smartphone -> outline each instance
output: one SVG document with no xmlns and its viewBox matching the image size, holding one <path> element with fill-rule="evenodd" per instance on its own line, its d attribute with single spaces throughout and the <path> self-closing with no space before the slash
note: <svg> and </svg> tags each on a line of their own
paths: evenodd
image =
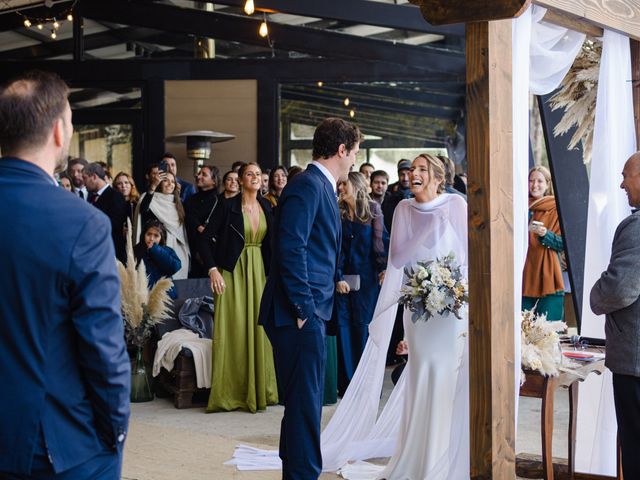
<svg viewBox="0 0 640 480">
<path fill-rule="evenodd" d="M 164 160 L 162 160 L 159 164 L 159 171 L 167 173 L 167 168 L 168 166 L 166 161 Z"/>
<path fill-rule="evenodd" d="M 533 232 L 536 232 L 539 228 L 544 226 L 544 223 L 539 221 L 531 221 L 530 225 L 529 226 L 529 230 Z"/>
</svg>

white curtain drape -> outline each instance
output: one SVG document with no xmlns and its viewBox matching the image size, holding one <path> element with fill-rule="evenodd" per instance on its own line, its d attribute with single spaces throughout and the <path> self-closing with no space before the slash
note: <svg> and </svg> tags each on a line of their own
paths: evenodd
<svg viewBox="0 0 640 480">
<path fill-rule="evenodd" d="M 513 20 L 512 41 L 512 82 L 513 146 L 513 214 L 514 269 L 514 365 L 516 366 L 514 379 L 515 405 L 515 423 L 517 432 L 520 378 L 521 338 L 520 330 L 521 325 L 522 276 L 527 250 L 528 237 L 527 232 L 528 184 L 529 128 L 529 89 L 530 67 L 529 57 L 519 52 L 528 52 L 531 41 L 532 19 L 532 9 L 530 8 L 519 17 Z"/>
<path fill-rule="evenodd" d="M 628 37 L 605 30 L 598 86 L 592 156 L 585 258 L 584 287 L 581 334 L 585 336 L 604 338 L 604 316 L 597 316 L 592 313 L 589 303 L 589 294 L 593 285 L 608 265 L 614 232 L 621 220 L 631 213 L 623 191 L 619 188 L 623 166 L 628 157 L 636 151 L 636 146 L 631 77 L 630 45 Z M 591 375 L 580 387 L 577 423 L 576 471 L 607 475 L 616 475 L 616 442 L 617 426 L 614 407 L 611 372 L 607 369 L 602 376 Z"/>
<path fill-rule="evenodd" d="M 529 114 L 529 93 L 540 95 L 547 94 L 556 89 L 570 68 L 585 39 L 585 35 L 543 22 L 546 9 L 534 5 L 519 17 L 513 20 L 513 58 L 512 89 L 513 113 L 513 205 L 514 217 L 513 221 L 514 251 L 514 329 L 515 351 L 514 365 L 520 366 L 520 356 L 521 342 L 520 330 L 522 290 L 522 276 L 528 245 L 527 225 L 528 221 Z M 515 378 L 516 406 L 518 403 L 520 377 L 518 367 Z M 529 51 L 528 56 L 521 53 Z M 516 407 L 516 420 L 518 411 Z"/>
</svg>

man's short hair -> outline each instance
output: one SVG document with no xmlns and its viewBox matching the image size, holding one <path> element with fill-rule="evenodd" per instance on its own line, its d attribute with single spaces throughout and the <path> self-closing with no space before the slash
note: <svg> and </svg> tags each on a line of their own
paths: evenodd
<svg viewBox="0 0 640 480">
<path fill-rule="evenodd" d="M 162 155 L 162 159 L 167 158 L 173 158 L 175 161 L 176 157 L 170 152 L 166 152 Z"/>
<path fill-rule="evenodd" d="M 72 159 L 68 161 L 67 170 L 67 172 L 70 172 L 72 167 L 78 164 L 81 164 L 84 168 L 85 166 L 86 168 L 89 163 L 86 159 L 77 157 L 79 158 L 72 158 Z"/>
<path fill-rule="evenodd" d="M 344 144 L 347 151 L 351 151 L 355 148 L 356 144 L 362 142 L 363 137 L 358 127 L 355 125 L 338 118 L 331 117 L 326 119 L 316 128 L 312 142 L 313 148 L 312 158 L 315 160 L 320 159 L 326 159 L 335 155 L 338 151 L 340 145 Z"/>
<path fill-rule="evenodd" d="M 26 148 L 40 147 L 45 143 L 55 121 L 62 116 L 67 104 L 68 88 L 64 81 L 55 73 L 39 71 L 31 71 L 19 75 L 3 85 L 0 89 L 0 147 L 4 155 L 10 154 Z"/>
<path fill-rule="evenodd" d="M 237 173 L 239 170 L 241 168 L 247 163 L 243 161 L 234 161 L 232 165 L 231 170 Z"/>
<path fill-rule="evenodd" d="M 145 171 L 146 176 L 150 176 L 153 169 L 159 169 L 159 163 L 152 163 L 148 165 Z"/>
<path fill-rule="evenodd" d="M 382 170 L 375 170 L 371 175 L 370 180 L 372 184 L 376 177 L 380 177 L 381 176 L 385 178 L 388 184 L 389 180 L 389 175 L 386 171 Z"/>
<path fill-rule="evenodd" d="M 361 164 L 359 168 L 359 172 L 362 173 L 362 169 L 365 167 L 372 167 L 375 171 L 375 168 L 372 163 L 367 162 L 365 162 Z"/>
<path fill-rule="evenodd" d="M 101 164 L 97 162 L 93 162 L 84 167 L 83 173 L 89 176 L 93 175 L 93 174 L 97 175 L 100 179 L 105 180 L 106 174 L 104 169 Z"/>
</svg>

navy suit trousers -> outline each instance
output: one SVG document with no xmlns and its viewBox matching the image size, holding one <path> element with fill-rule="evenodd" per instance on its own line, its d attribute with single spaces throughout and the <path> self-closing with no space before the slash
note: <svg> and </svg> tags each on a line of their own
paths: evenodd
<svg viewBox="0 0 640 480">
<path fill-rule="evenodd" d="M 282 460 L 284 480 L 304 480 L 317 479 L 322 471 L 322 460 L 320 444 L 320 423 L 321 419 L 326 357 L 325 346 L 326 322 L 313 315 L 300 330 L 296 326 L 276 327 L 270 324 L 264 326 L 273 348 L 277 373 L 280 402 L 284 403 L 285 410 L 281 425 L 280 444 L 280 456 Z"/>
</svg>

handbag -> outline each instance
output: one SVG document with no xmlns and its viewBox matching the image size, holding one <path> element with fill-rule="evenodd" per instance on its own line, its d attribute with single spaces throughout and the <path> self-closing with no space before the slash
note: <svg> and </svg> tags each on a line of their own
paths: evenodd
<svg viewBox="0 0 640 480">
<path fill-rule="evenodd" d="M 347 275 L 343 275 L 343 280 L 349 285 L 350 291 L 359 291 L 360 287 L 360 275 L 358 274 L 345 274 Z"/>
</svg>

